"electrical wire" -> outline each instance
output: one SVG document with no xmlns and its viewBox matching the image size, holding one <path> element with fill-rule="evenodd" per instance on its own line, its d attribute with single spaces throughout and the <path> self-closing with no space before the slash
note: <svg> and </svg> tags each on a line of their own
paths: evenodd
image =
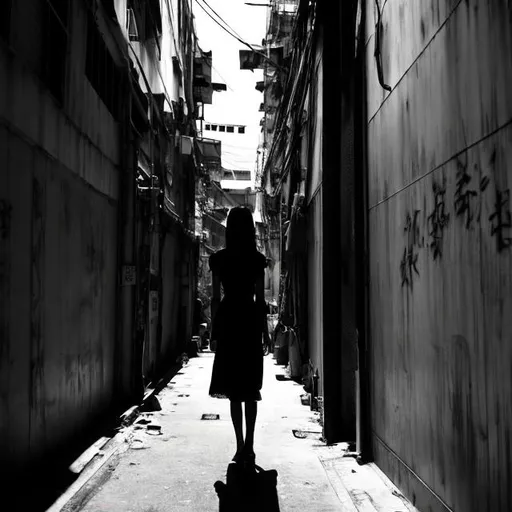
<svg viewBox="0 0 512 512">
<path fill-rule="evenodd" d="M 128 46 L 132 52 L 135 58 L 140 71 L 143 77 L 146 87 L 148 90 L 148 94 L 150 94 L 153 102 L 153 97 L 154 93 L 152 91 L 147 77 L 145 73 L 144 68 L 136 52 L 131 43 L 128 43 Z M 164 90 L 164 95 L 170 108 L 173 115 L 174 115 L 174 110 L 170 96 L 165 85 L 165 82 L 158 66 L 156 66 L 158 74 L 160 77 L 162 86 Z"/>
<path fill-rule="evenodd" d="M 197 4 L 215 23 L 226 32 L 241 43 L 248 47 L 252 50 L 255 51 L 253 47 L 248 43 L 247 43 L 240 37 L 231 31 L 223 25 L 209 12 L 206 9 L 199 1 L 200 0 L 195 0 Z M 227 23 L 223 19 L 219 17 L 219 18 L 223 23 Z M 206 2 L 204 3 L 211 9 Z"/>
<path fill-rule="evenodd" d="M 195 0 L 197 4 L 216 24 L 232 37 L 238 41 L 245 46 L 247 46 L 250 50 L 256 54 L 260 55 L 264 60 L 268 62 L 273 66 L 279 69 L 283 70 L 284 68 L 276 63 L 270 59 L 263 53 L 259 51 L 254 49 L 254 47 L 232 32 L 211 15 L 201 3 L 199 3 L 199 0 Z M 219 15 L 219 18 L 223 23 L 227 23 L 222 19 Z M 202 1 L 211 9 L 211 7 L 203 0 Z M 228 27 L 230 26 L 226 24 Z M 214 12 L 212 8 L 213 13 Z"/>
<path fill-rule="evenodd" d="M 213 64 L 212 63 L 212 68 L 222 80 L 223 80 L 227 87 L 229 89 L 233 92 L 236 92 L 229 84 L 227 80 L 221 75 L 217 68 L 213 66 Z"/>
<path fill-rule="evenodd" d="M 280 102 L 278 109 L 277 118 L 275 122 L 275 128 L 267 160 L 264 166 L 266 170 L 273 162 L 275 152 L 287 141 L 283 137 L 286 126 L 285 120 L 290 110 L 290 102 L 293 102 L 294 93 L 296 89 L 295 85 L 298 81 L 300 77 L 302 68 L 301 64 L 305 62 L 304 55 L 307 51 L 312 36 L 311 32 L 303 48 L 299 48 L 297 44 L 297 37 L 295 37 L 295 41 L 290 70 L 286 78 L 286 82 L 284 86 L 284 95 Z M 292 71 L 297 68 L 296 72 Z M 301 62 L 297 63 L 298 59 Z"/>
<path fill-rule="evenodd" d="M 214 14 L 215 16 L 221 20 L 228 29 L 240 39 L 243 39 L 241 35 L 236 32 L 217 12 L 212 8 L 206 0 L 201 0 Z"/>
<path fill-rule="evenodd" d="M 280 101 L 278 117 L 276 123 L 275 135 L 272 139 L 268 157 L 263 169 L 263 175 L 274 165 L 275 155 L 282 155 L 283 163 L 279 182 L 275 188 L 278 193 L 288 174 L 290 164 L 294 156 L 294 152 L 300 139 L 300 130 L 293 129 L 296 123 L 292 123 L 292 131 L 286 131 L 287 125 L 286 120 L 293 115 L 292 112 L 302 112 L 307 91 L 307 85 L 310 81 L 312 70 L 308 65 L 313 39 L 311 30 L 305 44 L 299 47 L 296 37 L 292 57 L 292 62 L 285 86 L 285 97 Z M 292 72 L 292 68 L 298 68 L 296 72 Z"/>
</svg>

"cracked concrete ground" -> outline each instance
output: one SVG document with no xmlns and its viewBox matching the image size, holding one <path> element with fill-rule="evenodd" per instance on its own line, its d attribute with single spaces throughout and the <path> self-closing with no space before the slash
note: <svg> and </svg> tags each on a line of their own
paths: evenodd
<svg viewBox="0 0 512 512">
<path fill-rule="evenodd" d="M 79 508 L 85 512 L 119 512 L 210 511 L 219 510 L 219 499 L 214 488 L 215 481 L 226 481 L 227 467 L 235 451 L 234 435 L 229 414 L 229 401 L 209 398 L 208 390 L 214 353 L 204 352 L 187 364 L 158 395 L 162 410 L 141 415 L 136 423 L 127 429 L 125 449 L 88 483 L 92 490 L 86 503 L 81 503 Z M 270 355 L 265 360 L 264 381 L 255 434 L 256 463 L 264 469 L 277 471 L 277 492 L 280 512 L 303 511 L 310 507 L 319 512 L 370 510 L 401 512 L 414 510 L 395 489 L 391 488 L 370 465 L 360 467 L 352 458 L 342 457 L 345 446 L 326 447 L 320 440 L 320 427 L 317 414 L 301 403 L 302 386 L 290 380 L 278 380 L 275 376 L 284 374 L 284 368 L 277 365 Z M 292 430 L 308 431 L 308 435 L 295 437 Z"/>
</svg>

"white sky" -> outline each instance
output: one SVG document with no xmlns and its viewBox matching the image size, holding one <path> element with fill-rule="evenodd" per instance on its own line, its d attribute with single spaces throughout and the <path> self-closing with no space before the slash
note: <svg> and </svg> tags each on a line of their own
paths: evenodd
<svg viewBox="0 0 512 512">
<path fill-rule="evenodd" d="M 239 61 L 239 49 L 249 49 L 221 29 L 213 20 L 208 17 L 198 4 L 204 5 L 201 0 L 192 0 L 192 7 L 195 18 L 196 31 L 202 51 L 212 51 L 213 68 L 212 73 L 212 81 L 227 84 L 227 91 L 213 93 L 213 105 L 205 105 L 205 123 L 247 125 L 246 135 L 205 131 L 202 136 L 222 140 L 223 165 L 227 168 L 254 170 L 260 133 L 259 123 L 264 114 L 258 111 L 263 99 L 263 94 L 255 90 L 256 82 L 262 80 L 262 70 L 240 70 Z M 247 6 L 244 2 L 249 0 L 206 0 L 211 7 L 240 35 L 243 40 L 253 45 L 260 45 L 265 36 L 267 11 L 267 7 Z M 255 0 L 262 3 L 268 3 L 263 0 Z"/>
</svg>

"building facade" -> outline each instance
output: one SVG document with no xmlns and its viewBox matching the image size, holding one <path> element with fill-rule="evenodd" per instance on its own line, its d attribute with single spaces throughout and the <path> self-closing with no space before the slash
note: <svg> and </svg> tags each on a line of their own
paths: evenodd
<svg viewBox="0 0 512 512">
<path fill-rule="evenodd" d="M 512 325 L 506 311 L 511 306 L 512 290 L 511 212 L 509 203 L 512 105 L 510 98 L 512 34 L 511 5 L 503 2 L 450 2 L 443 4 L 432 1 L 410 4 L 400 2 L 377 6 L 366 2 L 367 90 L 368 205 L 370 341 L 372 432 L 375 459 L 416 501 L 420 510 L 504 510 L 510 507 L 509 476 L 512 470 L 510 421 L 512 416 L 511 348 Z M 381 84 L 374 54 L 377 46 L 380 64 Z"/>
<path fill-rule="evenodd" d="M 335 4 L 298 2 L 293 40 L 311 75 L 302 86 L 301 67 L 290 62 L 279 109 L 286 120 L 282 141 L 274 136 L 264 172 L 269 185 L 265 204 L 280 205 L 283 276 L 292 276 L 284 291 L 286 301 L 293 303 L 302 278 L 289 272 L 303 248 L 292 243 L 303 230 L 294 230 L 294 212 L 306 217 L 307 315 L 284 309 L 292 326 L 307 322 L 304 357 L 306 376 L 318 371 L 317 391 L 322 409 L 326 441 L 356 441 L 360 459 L 377 463 L 419 510 L 504 510 L 511 506 L 507 480 L 510 473 L 511 360 L 510 323 L 505 312 L 510 301 L 511 271 L 509 180 L 510 77 L 510 9 L 505 3 L 455 2 L 377 2 L 365 0 Z M 309 18 L 313 23 L 301 34 L 301 19 Z M 311 53 L 307 53 L 308 37 L 313 40 Z"/>
<path fill-rule="evenodd" d="M 212 85 L 201 80 L 193 63 L 198 50 L 189 0 L 84 0 L 78 1 L 24 0 L 2 2 L 0 9 L 0 237 L 0 453 L 11 477 L 42 462 L 67 460 L 84 448 L 79 442 L 97 419 L 120 412 L 140 400 L 146 386 L 160 377 L 182 351 L 191 334 L 198 250 L 194 229 L 195 182 L 198 174 L 194 144 L 198 94 Z"/>
</svg>

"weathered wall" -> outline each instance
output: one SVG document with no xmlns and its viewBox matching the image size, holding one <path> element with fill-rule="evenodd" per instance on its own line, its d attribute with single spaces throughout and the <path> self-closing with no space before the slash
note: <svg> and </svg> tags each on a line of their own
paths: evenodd
<svg viewBox="0 0 512 512">
<path fill-rule="evenodd" d="M 162 334 L 160 352 L 160 357 L 165 360 L 178 349 L 180 341 L 178 337 L 179 333 L 180 282 L 179 254 L 178 243 L 179 234 L 176 228 L 167 233 L 166 235 L 163 247 L 162 262 L 162 312 L 161 316 L 162 320 Z"/>
<path fill-rule="evenodd" d="M 305 194 L 308 219 L 308 284 L 308 349 L 310 360 L 314 370 L 318 369 L 320 378 L 318 382 L 319 386 L 318 395 L 323 396 L 323 343 L 324 339 L 323 322 L 323 271 L 323 231 L 324 227 L 322 178 L 323 174 L 322 157 L 323 101 L 323 69 L 321 40 L 319 37 L 315 49 L 313 78 L 308 94 L 309 135 L 308 139 L 308 175 Z"/>
<path fill-rule="evenodd" d="M 393 90 L 389 93 L 379 86 L 374 56 L 376 12 L 374 0 L 366 2 L 368 13 L 367 33 L 369 192 L 370 302 L 372 359 L 373 435 L 376 461 L 421 510 L 454 510 L 458 511 L 509 510 L 511 501 L 512 455 L 510 424 L 512 420 L 512 320 L 511 226 L 509 192 L 512 175 L 512 97 L 509 90 L 512 79 L 512 6 L 510 2 L 395 0 L 383 2 L 382 59 L 384 80 Z"/>
<path fill-rule="evenodd" d="M 322 348 L 323 336 L 323 292 L 321 276 L 323 271 L 322 258 L 323 247 L 322 242 L 322 191 L 321 188 L 308 205 L 308 267 L 307 271 L 308 279 L 308 347 L 309 357 L 314 370 L 318 369 L 319 375 L 323 377 L 323 352 Z M 318 395 L 323 396 L 323 380 L 322 377 L 319 381 Z"/>
<path fill-rule="evenodd" d="M 119 151 L 117 125 L 84 76 L 85 42 L 84 7 L 77 2 L 70 11 L 70 26 L 75 27 L 68 40 L 69 62 L 65 78 L 65 93 L 62 105 L 52 97 L 36 74 L 29 57 L 31 46 L 37 49 L 39 33 L 25 23 L 27 2 L 19 2 L 13 11 L 11 41 L 16 54 L 0 41 L 0 203 L 1 207 L 0 286 L 0 449 L 2 461 L 14 469 L 36 460 L 38 456 L 82 433 L 90 421 L 110 404 L 114 390 L 114 363 L 116 294 L 118 159 Z"/>
</svg>

